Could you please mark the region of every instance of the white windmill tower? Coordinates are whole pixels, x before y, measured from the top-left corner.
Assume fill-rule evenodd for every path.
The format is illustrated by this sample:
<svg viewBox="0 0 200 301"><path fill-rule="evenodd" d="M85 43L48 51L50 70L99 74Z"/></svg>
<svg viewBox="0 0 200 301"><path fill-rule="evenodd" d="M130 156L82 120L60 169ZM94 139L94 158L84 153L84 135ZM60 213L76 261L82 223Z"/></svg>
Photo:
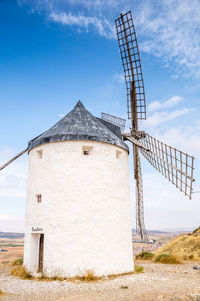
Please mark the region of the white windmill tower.
<svg viewBox="0 0 200 301"><path fill-rule="evenodd" d="M123 273L133 270L133 262L131 228L130 211L130 182L128 160L129 147L122 141L120 128L111 123L96 117L89 113L79 101L73 110L47 131L29 142L28 148L29 158L28 184L25 235L24 265L31 272L43 271L47 276L68 276L83 275L88 270L93 270L96 275L103 275Z"/></svg>

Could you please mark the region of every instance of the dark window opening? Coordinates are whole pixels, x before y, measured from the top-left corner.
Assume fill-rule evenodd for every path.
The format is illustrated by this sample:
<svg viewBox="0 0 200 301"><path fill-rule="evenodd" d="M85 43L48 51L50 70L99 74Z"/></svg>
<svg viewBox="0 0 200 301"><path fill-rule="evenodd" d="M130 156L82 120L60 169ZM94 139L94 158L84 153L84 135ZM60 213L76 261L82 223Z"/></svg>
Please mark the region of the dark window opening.
<svg viewBox="0 0 200 301"><path fill-rule="evenodd" d="M37 196L36 194L37 203L41 203L42 201L42 196L43 195L39 194Z"/></svg>
<svg viewBox="0 0 200 301"><path fill-rule="evenodd" d="M119 159L121 158L122 152L117 150L116 153L116 158Z"/></svg>
<svg viewBox="0 0 200 301"><path fill-rule="evenodd" d="M84 156L85 155L89 155L89 151L85 151L87 150L83 151Z"/></svg>
<svg viewBox="0 0 200 301"><path fill-rule="evenodd" d="M87 156L90 155L91 155L93 147L89 146L83 146L82 149L82 154Z"/></svg>
<svg viewBox="0 0 200 301"><path fill-rule="evenodd" d="M42 159L43 155L43 151L42 150L38 150L37 153L39 158Z"/></svg>

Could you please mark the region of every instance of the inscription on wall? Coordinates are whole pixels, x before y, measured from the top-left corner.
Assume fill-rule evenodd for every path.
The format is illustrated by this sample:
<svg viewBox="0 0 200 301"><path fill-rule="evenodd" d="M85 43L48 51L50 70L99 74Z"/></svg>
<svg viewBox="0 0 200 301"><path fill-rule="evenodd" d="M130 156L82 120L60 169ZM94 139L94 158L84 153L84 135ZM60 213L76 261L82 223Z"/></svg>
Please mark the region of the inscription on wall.
<svg viewBox="0 0 200 301"><path fill-rule="evenodd" d="M43 230L43 228L36 227L32 227L32 232L42 232Z"/></svg>

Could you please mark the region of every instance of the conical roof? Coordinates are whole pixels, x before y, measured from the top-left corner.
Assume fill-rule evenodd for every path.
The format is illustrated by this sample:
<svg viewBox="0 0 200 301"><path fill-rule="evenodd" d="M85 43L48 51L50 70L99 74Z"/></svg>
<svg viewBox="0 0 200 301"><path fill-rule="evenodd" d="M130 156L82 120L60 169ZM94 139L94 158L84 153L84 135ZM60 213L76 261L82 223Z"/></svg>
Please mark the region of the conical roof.
<svg viewBox="0 0 200 301"><path fill-rule="evenodd" d="M30 141L28 147L29 151L36 146L48 143L55 142L71 140L84 140L97 141L104 142L116 145L128 150L128 146L122 141L121 137L117 134L116 130L112 130L114 126L106 126L105 122L103 123L100 118L97 118L87 111L80 100L76 105L73 110L64 117L52 127L45 132L34 139Z"/></svg>

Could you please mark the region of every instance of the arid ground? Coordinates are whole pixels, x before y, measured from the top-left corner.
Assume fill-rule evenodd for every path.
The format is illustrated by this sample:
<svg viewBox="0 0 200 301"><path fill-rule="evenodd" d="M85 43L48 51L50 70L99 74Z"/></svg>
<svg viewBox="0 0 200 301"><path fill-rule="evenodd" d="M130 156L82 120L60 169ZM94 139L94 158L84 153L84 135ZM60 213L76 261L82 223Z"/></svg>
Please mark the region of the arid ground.
<svg viewBox="0 0 200 301"><path fill-rule="evenodd" d="M36 300L47 301L104 301L154 301L158 300L179 301L187 300L200 301L200 270L194 270L193 266L200 263L200 261L186 261L182 264L176 265L163 264L146 261L137 261L136 264L144 266L144 272L125 276L121 276L114 279L106 279L93 282L82 282L78 280L73 282L63 281L49 281L27 280L22 280L9 275L12 267L9 264L15 259L23 256L23 239L6 239L2 238L0 241L0 247L9 251L7 252L0 252L0 289L6 294L0 295L0 300L5 301L32 301ZM155 248L155 245L146 245L133 243L134 251L149 248ZM161 242L165 243L172 238L169 234L163 235L157 235L157 243Z"/></svg>
<svg viewBox="0 0 200 301"><path fill-rule="evenodd" d="M35 300L48 301L105 301L149 301L162 300L175 301L188 300L200 301L200 271L192 269L195 262L184 262L184 264L176 265L168 265L150 262L145 262L143 261L139 263L144 266L144 273L121 276L111 280L101 280L94 282L85 282L77 281L73 282L61 281L49 281L21 280L9 275L9 268L5 266L0 268L0 288L8 294L0 296L0 300L7 301L31 301Z"/></svg>
<svg viewBox="0 0 200 301"><path fill-rule="evenodd" d="M0 252L0 266L3 265L12 263L14 260L20 257L23 257L24 243L24 242L23 238L13 238L15 239L7 238L0 238L0 249L4 249L8 251L6 252Z"/></svg>

